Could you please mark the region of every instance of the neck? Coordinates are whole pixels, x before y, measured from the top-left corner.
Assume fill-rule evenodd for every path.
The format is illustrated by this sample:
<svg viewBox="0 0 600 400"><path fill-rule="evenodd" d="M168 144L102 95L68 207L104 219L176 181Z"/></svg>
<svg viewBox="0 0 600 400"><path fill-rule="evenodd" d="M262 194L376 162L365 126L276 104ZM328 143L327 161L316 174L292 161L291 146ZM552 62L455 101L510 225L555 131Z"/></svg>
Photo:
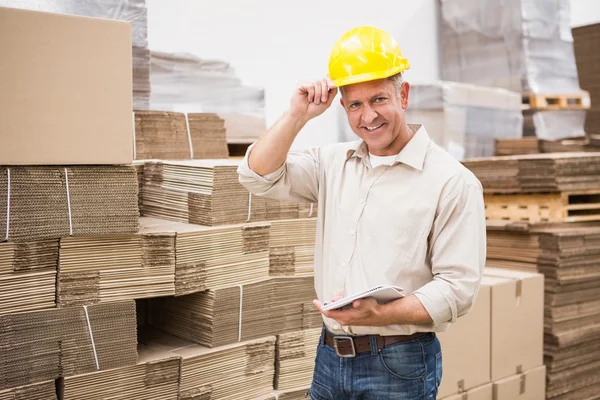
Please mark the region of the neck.
<svg viewBox="0 0 600 400"><path fill-rule="evenodd" d="M373 150L369 149L370 153L376 156L388 156L395 155L399 154L412 138L414 135L414 133L407 124L401 125L400 131L396 137L396 138L387 148L379 150Z"/></svg>

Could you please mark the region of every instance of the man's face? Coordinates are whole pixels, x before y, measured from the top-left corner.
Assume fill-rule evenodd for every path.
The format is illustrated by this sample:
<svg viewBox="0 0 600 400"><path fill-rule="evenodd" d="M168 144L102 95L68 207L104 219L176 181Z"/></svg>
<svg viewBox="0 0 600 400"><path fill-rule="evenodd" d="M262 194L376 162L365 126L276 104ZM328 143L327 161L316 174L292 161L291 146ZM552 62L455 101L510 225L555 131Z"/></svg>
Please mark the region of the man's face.
<svg viewBox="0 0 600 400"><path fill-rule="evenodd" d="M404 139L400 135L405 125L405 110L408 105L408 95L409 87L408 83L404 83L398 94L394 82L388 79L381 79L373 81L349 85L343 88L341 104L346 110L349 122L353 132L366 142L370 152L375 155L381 156L398 154Z"/></svg>

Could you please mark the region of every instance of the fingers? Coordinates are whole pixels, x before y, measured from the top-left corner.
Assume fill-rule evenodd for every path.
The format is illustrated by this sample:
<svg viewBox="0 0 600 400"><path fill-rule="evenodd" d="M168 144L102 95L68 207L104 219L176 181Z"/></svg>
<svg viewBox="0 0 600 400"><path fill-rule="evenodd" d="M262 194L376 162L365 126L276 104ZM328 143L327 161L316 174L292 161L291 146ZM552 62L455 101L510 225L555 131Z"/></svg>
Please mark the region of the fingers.
<svg viewBox="0 0 600 400"><path fill-rule="evenodd" d="M314 102L316 105L320 105L322 101L322 93L323 89L320 81L315 81L313 83L315 90Z"/></svg>
<svg viewBox="0 0 600 400"><path fill-rule="evenodd" d="M328 94L327 106L329 107L332 103L336 96L338 92L338 88L334 87L332 88L331 88Z"/></svg>
<svg viewBox="0 0 600 400"><path fill-rule="evenodd" d="M299 88L300 92L306 95L308 103L315 103L316 105L325 104L330 105L337 94L338 90L335 86L330 78L325 78L320 80L308 82L302 82Z"/></svg>

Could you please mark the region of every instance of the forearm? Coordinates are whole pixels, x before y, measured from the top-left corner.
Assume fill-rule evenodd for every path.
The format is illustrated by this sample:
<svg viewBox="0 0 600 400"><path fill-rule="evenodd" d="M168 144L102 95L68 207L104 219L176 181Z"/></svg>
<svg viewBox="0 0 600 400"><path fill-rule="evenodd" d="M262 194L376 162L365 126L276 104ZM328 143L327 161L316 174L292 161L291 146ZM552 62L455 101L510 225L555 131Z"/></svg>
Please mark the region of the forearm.
<svg viewBox="0 0 600 400"><path fill-rule="evenodd" d="M275 171L285 162L287 155L295 138L306 123L304 119L294 116L287 111L267 132L264 136L262 136L252 149L249 155L248 162L249 166L253 171L262 176L266 175Z"/></svg>
<svg viewBox="0 0 600 400"><path fill-rule="evenodd" d="M421 324L427 324L433 322L431 317L419 299L414 295L410 295L408 296L379 306L379 317L381 326L394 325Z"/></svg>

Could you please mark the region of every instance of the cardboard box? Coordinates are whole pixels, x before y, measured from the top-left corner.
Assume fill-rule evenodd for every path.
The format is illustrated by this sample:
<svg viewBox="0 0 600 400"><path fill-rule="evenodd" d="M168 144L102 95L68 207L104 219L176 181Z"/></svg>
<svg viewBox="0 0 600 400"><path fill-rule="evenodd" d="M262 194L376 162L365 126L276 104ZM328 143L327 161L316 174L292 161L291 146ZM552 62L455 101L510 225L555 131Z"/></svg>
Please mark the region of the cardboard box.
<svg viewBox="0 0 600 400"><path fill-rule="evenodd" d="M443 400L497 400L493 396L493 385L491 383L475 388L463 393L444 398Z"/></svg>
<svg viewBox="0 0 600 400"><path fill-rule="evenodd" d="M543 364L543 347L544 337L543 331L544 309L544 278L542 274L485 267L483 281L491 285L491 377L493 382L537 367Z"/></svg>
<svg viewBox="0 0 600 400"><path fill-rule="evenodd" d="M491 289L489 284L482 283L478 296L471 310L449 327L448 331L437 334L441 343L443 355L443 375L442 382L438 391L438 396L442 398L463 392L491 382L490 361L491 356L490 347L491 327L490 323Z"/></svg>
<svg viewBox="0 0 600 400"><path fill-rule="evenodd" d="M0 106L2 110L0 121L0 165L63 164L129 164L133 161L132 74L132 52L131 23L0 7Z"/></svg>
<svg viewBox="0 0 600 400"><path fill-rule="evenodd" d="M545 400L545 384L546 370L544 365L519 374L494 382L493 387L493 400Z"/></svg>

